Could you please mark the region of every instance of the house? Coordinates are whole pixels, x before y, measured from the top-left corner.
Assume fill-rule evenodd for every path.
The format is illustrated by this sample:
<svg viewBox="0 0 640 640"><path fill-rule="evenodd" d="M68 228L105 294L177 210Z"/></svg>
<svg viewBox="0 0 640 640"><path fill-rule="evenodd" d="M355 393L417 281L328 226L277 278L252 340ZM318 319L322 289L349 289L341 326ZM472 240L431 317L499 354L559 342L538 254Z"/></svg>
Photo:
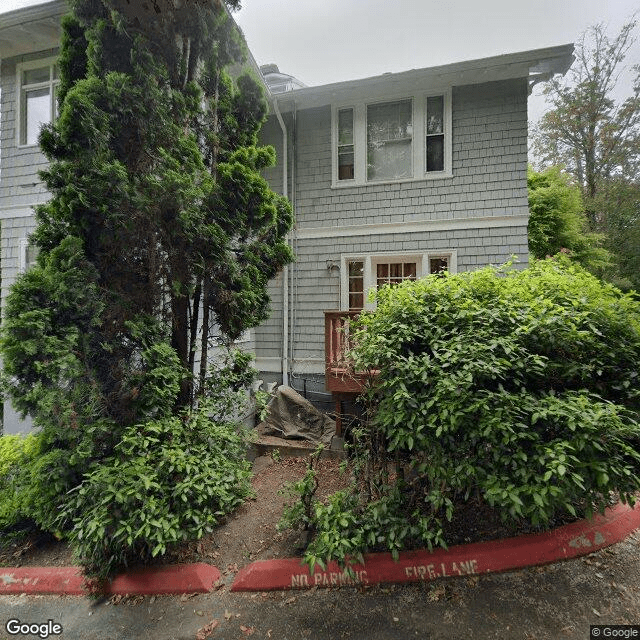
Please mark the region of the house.
<svg viewBox="0 0 640 640"><path fill-rule="evenodd" d="M566 72L572 61L572 44L308 88L272 64L262 68L272 111L262 133L263 142L275 146L279 163L264 173L272 188L290 198L297 220L289 239L298 259L270 284L273 313L267 322L251 331L246 344L255 350L257 366L264 382L284 382L318 400L326 399L325 310L356 311L369 308L366 292L377 285L416 278L445 269L456 272L504 262L515 254L527 265L527 96L535 83ZM60 20L66 8L63 0L57 0L0 15L1 99L0 216L2 224L2 304L18 272L28 269L35 256L28 237L34 227L33 206L47 200L47 194L36 173L46 164L36 142L40 123L55 117L56 57ZM26 430L11 407L5 403L4 433Z"/></svg>

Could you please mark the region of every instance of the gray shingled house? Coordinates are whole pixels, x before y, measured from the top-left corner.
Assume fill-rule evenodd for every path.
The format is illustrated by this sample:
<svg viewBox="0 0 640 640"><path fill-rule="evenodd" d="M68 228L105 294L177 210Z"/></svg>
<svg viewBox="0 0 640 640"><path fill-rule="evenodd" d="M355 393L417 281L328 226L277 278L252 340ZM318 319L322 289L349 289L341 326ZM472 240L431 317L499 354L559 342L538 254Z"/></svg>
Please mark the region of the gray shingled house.
<svg viewBox="0 0 640 640"><path fill-rule="evenodd" d="M454 272L505 262L514 253L527 265L527 97L534 83L567 71L572 61L572 44L308 88L270 64L262 69L272 111L263 129L263 142L275 146L279 163L264 174L273 188L291 198L297 223L289 238L298 259L270 285L273 313L265 324L247 333L244 346L254 351L262 380L287 383L320 399L325 391L325 344L334 330L335 315L326 311L356 312L369 307L366 292L376 285L417 278L445 269ZM48 199L37 173L46 163L36 144L40 123L55 117L56 57L64 1L56 0L0 15L0 53L1 61L0 190L2 303L18 273L29 268L35 256L28 237L34 226L33 206ZM5 403L4 433L29 429Z"/></svg>

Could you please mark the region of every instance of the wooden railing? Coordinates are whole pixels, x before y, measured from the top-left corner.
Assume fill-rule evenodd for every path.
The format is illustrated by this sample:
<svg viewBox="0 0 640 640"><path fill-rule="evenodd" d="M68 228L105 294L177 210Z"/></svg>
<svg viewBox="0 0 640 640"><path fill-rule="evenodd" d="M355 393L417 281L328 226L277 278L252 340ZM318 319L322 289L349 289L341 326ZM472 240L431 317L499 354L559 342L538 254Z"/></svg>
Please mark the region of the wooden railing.
<svg viewBox="0 0 640 640"><path fill-rule="evenodd" d="M354 371L348 358L348 353L353 344L350 329L350 322L359 315L360 311L325 311L325 378L326 388L333 393L341 393L358 394L362 388L362 376Z"/></svg>

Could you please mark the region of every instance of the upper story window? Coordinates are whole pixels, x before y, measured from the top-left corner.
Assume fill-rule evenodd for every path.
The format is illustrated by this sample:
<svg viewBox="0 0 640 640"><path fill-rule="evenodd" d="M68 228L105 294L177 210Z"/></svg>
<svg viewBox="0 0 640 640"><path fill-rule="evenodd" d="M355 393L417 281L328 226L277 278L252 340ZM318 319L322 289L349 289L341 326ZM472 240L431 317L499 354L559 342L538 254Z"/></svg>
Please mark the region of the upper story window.
<svg viewBox="0 0 640 640"><path fill-rule="evenodd" d="M364 103L342 107L338 106L333 109L333 186L363 185L373 183L420 180L452 176L451 152L452 148L451 103L451 90L444 90L439 92L409 96L384 102Z"/></svg>
<svg viewBox="0 0 640 640"><path fill-rule="evenodd" d="M354 119L353 107L346 109L342 109L338 111L338 140L337 145L338 167L338 180L350 180L354 179Z"/></svg>
<svg viewBox="0 0 640 640"><path fill-rule="evenodd" d="M367 105L367 181L376 181L412 177L412 142L413 138L412 117L412 100Z"/></svg>
<svg viewBox="0 0 640 640"><path fill-rule="evenodd" d="M52 121L56 116L56 89L59 82L57 66L54 59L22 63L17 66L18 85L18 146L37 145L41 126Z"/></svg>

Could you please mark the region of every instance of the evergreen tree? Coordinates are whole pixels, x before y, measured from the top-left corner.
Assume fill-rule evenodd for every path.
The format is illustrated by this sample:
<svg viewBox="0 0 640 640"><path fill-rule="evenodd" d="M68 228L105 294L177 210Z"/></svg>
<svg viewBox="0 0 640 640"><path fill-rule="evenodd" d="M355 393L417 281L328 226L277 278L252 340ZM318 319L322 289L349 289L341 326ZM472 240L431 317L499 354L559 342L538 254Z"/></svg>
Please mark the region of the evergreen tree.
<svg viewBox="0 0 640 640"><path fill-rule="evenodd" d="M126 0L70 0L72 14L64 19L60 59L59 118L41 132L40 144L51 165L41 174L53 198L37 210L38 225L33 237L40 250L37 266L18 280L9 298L2 347L9 393L15 405L51 434L51 440L98 458L111 452L123 427L190 407L196 394L205 392L208 376L209 327L215 324L229 342L268 317L267 282L293 258L284 238L293 221L289 202L269 189L259 170L275 162L274 148L257 146L257 134L268 110L260 85L248 72L234 79L224 70L243 61L246 47L226 8L217 0L156 0L151 3L130 3Z"/></svg>

